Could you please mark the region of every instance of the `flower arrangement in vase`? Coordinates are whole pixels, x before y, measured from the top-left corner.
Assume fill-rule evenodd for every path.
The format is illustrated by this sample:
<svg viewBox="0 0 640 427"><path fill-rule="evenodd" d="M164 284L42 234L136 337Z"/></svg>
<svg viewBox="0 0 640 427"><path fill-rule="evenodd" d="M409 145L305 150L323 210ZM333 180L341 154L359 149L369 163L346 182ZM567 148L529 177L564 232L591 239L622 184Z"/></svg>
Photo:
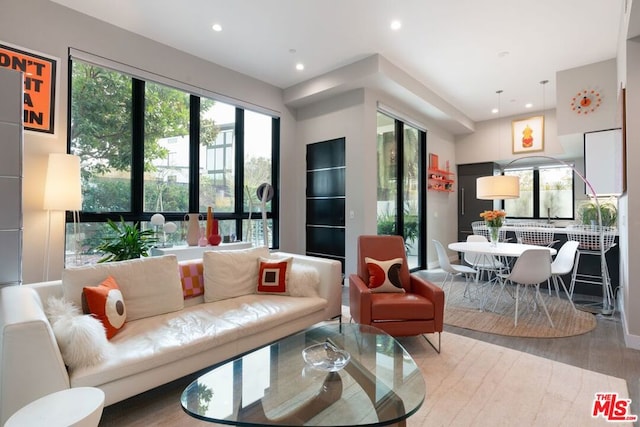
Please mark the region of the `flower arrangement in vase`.
<svg viewBox="0 0 640 427"><path fill-rule="evenodd" d="M502 210L487 210L479 214L484 220L486 225L489 231L489 240L494 246L498 243L499 239L499 232L501 227L503 226L504 220L506 216L506 212Z"/></svg>

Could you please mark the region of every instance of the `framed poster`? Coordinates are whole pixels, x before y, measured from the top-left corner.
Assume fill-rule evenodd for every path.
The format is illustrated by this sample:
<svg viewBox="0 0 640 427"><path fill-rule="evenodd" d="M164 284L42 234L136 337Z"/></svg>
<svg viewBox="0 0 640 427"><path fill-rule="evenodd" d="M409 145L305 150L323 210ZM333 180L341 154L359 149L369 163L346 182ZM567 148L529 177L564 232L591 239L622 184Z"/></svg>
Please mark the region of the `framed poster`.
<svg viewBox="0 0 640 427"><path fill-rule="evenodd" d="M31 52L0 42L0 66L22 72L24 76L24 96L23 119L24 129L28 130L54 134L56 71L57 60L52 58Z"/></svg>
<svg viewBox="0 0 640 427"><path fill-rule="evenodd" d="M544 149L544 116L537 116L523 119L513 120L512 125L512 150L513 154L525 153L543 151Z"/></svg>

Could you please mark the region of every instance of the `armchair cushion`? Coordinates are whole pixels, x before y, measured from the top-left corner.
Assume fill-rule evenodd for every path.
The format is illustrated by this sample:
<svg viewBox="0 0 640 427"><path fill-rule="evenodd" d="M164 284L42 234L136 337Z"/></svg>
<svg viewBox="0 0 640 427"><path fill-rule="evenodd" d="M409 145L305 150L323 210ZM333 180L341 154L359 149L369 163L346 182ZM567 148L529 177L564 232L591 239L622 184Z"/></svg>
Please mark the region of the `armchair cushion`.
<svg viewBox="0 0 640 427"><path fill-rule="evenodd" d="M372 320L376 321L428 320L432 320L435 314L434 305L430 300L420 295L409 293L400 295L396 294L380 294L372 295L371 300L371 314Z"/></svg>
<svg viewBox="0 0 640 427"><path fill-rule="evenodd" d="M368 286L372 293L383 293L387 292L398 293L405 293L400 277L400 269L403 263L403 258L396 258L382 261L367 257L365 259L369 274L369 279Z"/></svg>

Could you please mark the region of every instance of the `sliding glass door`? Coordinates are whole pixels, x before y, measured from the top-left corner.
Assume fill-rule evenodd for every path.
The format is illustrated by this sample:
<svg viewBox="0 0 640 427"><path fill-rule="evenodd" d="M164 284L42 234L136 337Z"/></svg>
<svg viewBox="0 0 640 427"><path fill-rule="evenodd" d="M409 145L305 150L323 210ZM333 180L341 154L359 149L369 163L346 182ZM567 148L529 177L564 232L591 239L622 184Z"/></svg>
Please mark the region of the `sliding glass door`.
<svg viewBox="0 0 640 427"><path fill-rule="evenodd" d="M425 168L424 156L426 144L426 132L381 112L377 114L377 150L378 154L377 181L377 231L379 235L397 234L404 237L410 270L425 268L426 248L426 226L423 220L426 187L424 178Z"/></svg>

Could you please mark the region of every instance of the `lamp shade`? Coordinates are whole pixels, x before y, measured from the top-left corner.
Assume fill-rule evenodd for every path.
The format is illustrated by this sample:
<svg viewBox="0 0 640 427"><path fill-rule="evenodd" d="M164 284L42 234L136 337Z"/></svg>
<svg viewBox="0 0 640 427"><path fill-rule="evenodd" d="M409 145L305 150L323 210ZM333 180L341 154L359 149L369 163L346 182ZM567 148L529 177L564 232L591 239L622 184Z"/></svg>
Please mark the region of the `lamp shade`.
<svg viewBox="0 0 640 427"><path fill-rule="evenodd" d="M81 210L82 206L80 168L80 158L77 156L59 153L50 153L48 161L44 193L43 207L47 210L63 210L76 211Z"/></svg>
<svg viewBox="0 0 640 427"><path fill-rule="evenodd" d="M519 198L519 176L496 175L477 178L476 183L476 195L477 199L491 200L504 199L510 199Z"/></svg>

